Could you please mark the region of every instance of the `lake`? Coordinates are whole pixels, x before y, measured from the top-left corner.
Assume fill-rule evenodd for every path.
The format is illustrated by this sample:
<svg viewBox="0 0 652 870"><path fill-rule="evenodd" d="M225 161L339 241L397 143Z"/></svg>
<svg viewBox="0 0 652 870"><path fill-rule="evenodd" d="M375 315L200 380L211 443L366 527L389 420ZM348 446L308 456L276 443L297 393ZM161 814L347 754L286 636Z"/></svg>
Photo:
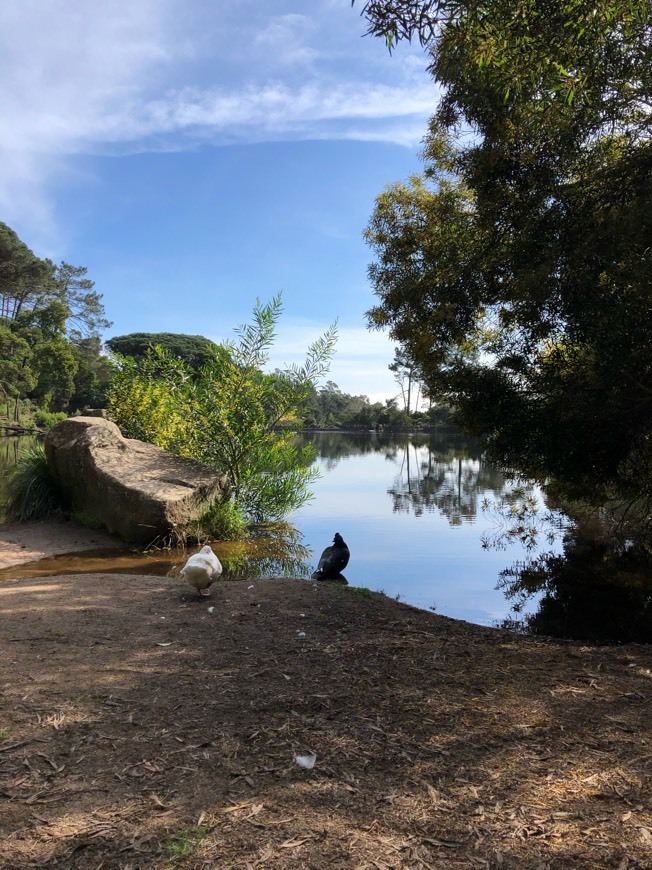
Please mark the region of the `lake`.
<svg viewBox="0 0 652 870"><path fill-rule="evenodd" d="M652 642L652 561L649 555L603 532L593 511L585 518L575 514L572 522L561 512L548 509L542 492L532 485L519 488L484 460L477 443L451 430L432 434L306 433L299 438L313 444L321 477L312 485L314 497L278 528L239 542L213 542L213 547L224 567L224 579L262 578L272 576L309 577L335 532L341 532L352 553L345 574L349 584L383 592L409 604L477 624L526 628L534 633L599 642ZM0 578L93 572L177 575L188 554L180 549L139 552L86 552L55 557L0 572ZM1 438L0 443L0 482L21 451L35 442L32 438Z"/></svg>
<svg viewBox="0 0 652 870"><path fill-rule="evenodd" d="M479 624L494 625L510 617L510 603L497 586L501 571L538 553L540 548L527 551L521 542L501 535L505 526L490 506L509 497L515 487L497 470L485 462L476 443L451 430L433 434L307 433L299 437L314 446L321 475L312 488L315 497L288 519L291 528L249 543L215 543L214 548L224 565L226 577L309 576L336 531L342 534L352 553L345 575L349 584L383 592L415 606ZM142 572L164 574L174 570L186 555L177 551L163 551L153 556L84 553L76 557L57 557L41 564L38 572L65 573L84 571ZM0 440L0 465L6 467L14 463L20 449L34 440L9 438ZM528 492L542 508L545 502L538 488L530 487ZM528 602L521 616L536 609L536 594ZM546 541L544 549L560 551L560 544Z"/></svg>
<svg viewBox="0 0 652 870"><path fill-rule="evenodd" d="M501 571L542 551L561 551L560 541L546 541L528 551L519 540L504 535L504 523L491 506L510 497L515 486L484 460L476 442L453 431L441 431L434 434L374 434L319 433L301 436L313 444L322 476L313 487L314 498L290 518L317 559L337 530L343 535L352 553L345 575L350 584L368 587L416 606L482 625L493 625L510 616L510 604L497 586ZM529 486L527 492L543 511L546 504L539 488ZM528 604L528 610L536 610L536 597Z"/></svg>

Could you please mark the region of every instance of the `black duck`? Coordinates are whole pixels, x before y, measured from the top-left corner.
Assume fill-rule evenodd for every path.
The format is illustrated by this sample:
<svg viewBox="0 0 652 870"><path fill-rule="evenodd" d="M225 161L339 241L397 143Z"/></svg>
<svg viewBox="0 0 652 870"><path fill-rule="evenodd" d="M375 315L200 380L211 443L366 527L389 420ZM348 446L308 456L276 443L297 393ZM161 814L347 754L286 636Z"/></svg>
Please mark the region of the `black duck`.
<svg viewBox="0 0 652 870"><path fill-rule="evenodd" d="M348 564L350 556L349 548L339 533L335 533L332 546L327 547L323 552L320 558L317 569L312 575L312 579L321 580L336 579Z"/></svg>

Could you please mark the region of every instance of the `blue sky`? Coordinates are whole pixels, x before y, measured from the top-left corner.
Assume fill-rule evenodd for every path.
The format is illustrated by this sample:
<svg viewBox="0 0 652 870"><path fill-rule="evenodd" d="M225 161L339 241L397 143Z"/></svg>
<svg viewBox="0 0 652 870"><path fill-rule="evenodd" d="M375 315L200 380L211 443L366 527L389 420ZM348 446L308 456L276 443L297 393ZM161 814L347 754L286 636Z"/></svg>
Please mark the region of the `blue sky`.
<svg viewBox="0 0 652 870"><path fill-rule="evenodd" d="M38 255L87 266L113 325L104 337L138 331L165 331L204 335L217 341L233 337L233 328L248 320L257 297L265 302L282 289L284 308L271 364L299 362L307 346L338 317L340 337L330 376L344 391L381 400L398 392L388 367L394 347L384 335L366 330L364 313L375 301L365 272L372 255L361 236L382 187L420 170L419 147L438 95L426 71L427 59L419 46L401 46L391 57L382 42L366 36L360 1L352 8L347 0L95 0L24 0L0 4L0 215Z"/></svg>

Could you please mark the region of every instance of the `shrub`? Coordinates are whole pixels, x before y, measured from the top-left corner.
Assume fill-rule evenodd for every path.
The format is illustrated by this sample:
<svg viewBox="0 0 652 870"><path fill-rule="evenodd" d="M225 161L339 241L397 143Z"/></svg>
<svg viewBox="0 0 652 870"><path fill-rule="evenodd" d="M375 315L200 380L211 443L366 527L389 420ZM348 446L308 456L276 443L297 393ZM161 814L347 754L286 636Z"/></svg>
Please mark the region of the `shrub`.
<svg viewBox="0 0 652 870"><path fill-rule="evenodd" d="M9 474L5 494L4 514L7 520L21 522L39 519L61 512L62 507L62 493L48 467L44 449L41 444L36 444L20 458Z"/></svg>
<svg viewBox="0 0 652 870"><path fill-rule="evenodd" d="M57 423L63 420L67 419L68 415L64 412L50 412L44 409L37 409L34 413L33 418L35 426L42 430L49 430Z"/></svg>
<svg viewBox="0 0 652 870"><path fill-rule="evenodd" d="M196 459L224 471L237 507L253 523L282 519L311 497L309 486L318 473L311 465L315 452L309 447L298 449L292 439L303 418L307 399L315 389L315 383L328 371L337 336L335 324L309 347L304 365L266 373L277 321L282 309L279 295L266 305L255 304L253 322L238 329L239 342L221 345L207 353L203 367L197 372L158 346L148 351L142 361L121 360L108 393L109 412L125 436L149 441L166 450Z"/></svg>

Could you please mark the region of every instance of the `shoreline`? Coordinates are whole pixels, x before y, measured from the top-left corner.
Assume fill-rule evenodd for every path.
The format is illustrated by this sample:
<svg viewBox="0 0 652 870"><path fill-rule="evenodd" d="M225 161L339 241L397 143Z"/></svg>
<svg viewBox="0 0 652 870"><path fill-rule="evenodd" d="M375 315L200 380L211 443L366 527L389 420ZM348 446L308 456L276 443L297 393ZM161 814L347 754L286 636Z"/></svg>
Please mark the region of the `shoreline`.
<svg viewBox="0 0 652 870"><path fill-rule="evenodd" d="M118 551L126 548L124 542L104 531L89 529L70 520L45 520L23 523L0 523L0 571L26 563L59 555L95 549L114 549Z"/></svg>

